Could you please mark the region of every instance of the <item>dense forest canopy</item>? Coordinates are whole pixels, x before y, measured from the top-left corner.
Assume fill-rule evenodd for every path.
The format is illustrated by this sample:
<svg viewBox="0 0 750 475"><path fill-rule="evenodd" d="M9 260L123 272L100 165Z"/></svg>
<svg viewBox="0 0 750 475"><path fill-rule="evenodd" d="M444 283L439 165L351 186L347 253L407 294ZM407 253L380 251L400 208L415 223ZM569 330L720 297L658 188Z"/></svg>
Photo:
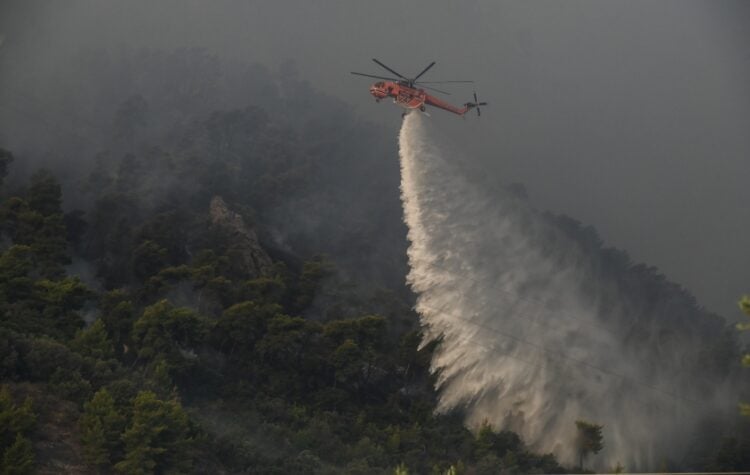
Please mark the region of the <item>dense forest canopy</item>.
<svg viewBox="0 0 750 475"><path fill-rule="evenodd" d="M58 96L30 98L51 105L45 110L30 108L27 120L40 123L41 137L3 116L1 140L18 146L13 150L0 149L2 253L0 257L0 403L2 464L7 473L110 473L392 473L397 466L416 473L560 473L566 470L551 454L534 454L516 434L498 427L466 428L460 412L437 416L434 377L428 369L437 340L424 345L411 294L406 287L406 231L401 218L395 145L382 128L356 117L346 105L311 88L288 63L280 71L226 61L198 50L87 51L76 59L77 76L62 79ZM702 309L688 291L666 280L655 268L633 263L624 251L604 247L595 230L565 216L538 213L561 233L574 238L588 258L592 276L609 274L647 321L634 323L630 339L642 338L639 328L656 324L672 331L704 336L694 364L708 366L716 384L739 379L740 344L723 319ZM664 461L676 469L749 470L750 428L737 416L731 426L718 416L699 434L689 458ZM576 427L571 426L569 444L576 444ZM554 246L555 236L539 236ZM508 192L524 195L516 184Z"/></svg>

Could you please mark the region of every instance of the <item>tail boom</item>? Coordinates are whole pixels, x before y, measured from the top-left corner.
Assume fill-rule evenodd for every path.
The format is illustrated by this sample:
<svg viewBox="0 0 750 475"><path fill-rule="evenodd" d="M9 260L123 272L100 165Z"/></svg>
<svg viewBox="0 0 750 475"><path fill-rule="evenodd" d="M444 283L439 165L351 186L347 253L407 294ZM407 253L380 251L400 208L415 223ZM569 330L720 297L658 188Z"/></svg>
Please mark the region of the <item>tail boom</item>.
<svg viewBox="0 0 750 475"><path fill-rule="evenodd" d="M479 116L481 113L479 107L480 106L488 105L486 102L478 102L476 99L476 94L474 94L475 102L468 102L463 105L463 107L457 107L451 104L429 95L426 95L425 104L445 110L461 116L464 116L469 111L476 108Z"/></svg>

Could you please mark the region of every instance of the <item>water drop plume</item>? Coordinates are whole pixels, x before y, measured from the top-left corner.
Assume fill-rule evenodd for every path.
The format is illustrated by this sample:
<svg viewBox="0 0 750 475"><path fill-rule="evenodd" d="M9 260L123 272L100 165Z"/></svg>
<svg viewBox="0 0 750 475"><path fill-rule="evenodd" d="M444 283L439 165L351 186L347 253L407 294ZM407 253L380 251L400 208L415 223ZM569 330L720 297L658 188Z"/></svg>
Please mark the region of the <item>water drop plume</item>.
<svg viewBox="0 0 750 475"><path fill-rule="evenodd" d="M667 457L680 458L685 451L689 433L710 405L712 396L703 395L705 405L695 408L689 385L695 383L680 354L690 342L691 335L662 341L657 355L650 338L661 330L635 317L613 284L602 279L599 270L592 268L583 248L520 197L503 189L488 190L469 181L459 169L460 154L447 149L427 118L413 112L405 117L399 137L402 179L401 188L404 216L408 229L410 270L407 281L417 295L416 309L420 315L425 342L440 339L431 364L439 392L438 411L465 410L467 426L477 428L485 419L497 429L516 430L533 450L555 453L564 463L575 463L575 420L583 419L604 425L605 448L596 460L610 467L619 461L632 469L653 467ZM645 332L640 345L631 338L634 321Z"/></svg>

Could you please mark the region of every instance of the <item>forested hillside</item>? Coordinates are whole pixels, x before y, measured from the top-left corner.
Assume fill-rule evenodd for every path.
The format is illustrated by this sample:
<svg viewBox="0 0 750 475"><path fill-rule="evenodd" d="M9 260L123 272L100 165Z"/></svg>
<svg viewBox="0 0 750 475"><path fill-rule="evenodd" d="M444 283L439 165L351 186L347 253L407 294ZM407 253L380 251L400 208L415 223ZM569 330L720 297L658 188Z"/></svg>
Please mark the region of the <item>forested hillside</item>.
<svg viewBox="0 0 750 475"><path fill-rule="evenodd" d="M60 91L44 98L54 109L32 112L27 120L58 124L44 137L24 135L22 124L6 124L2 137L19 148L0 151L2 178L0 281L0 405L2 465L6 473L392 473L398 465L414 473L551 473L565 472L552 455L532 453L514 433L485 426L470 432L459 413L435 415L434 381L428 370L434 342L420 349L421 333L404 278L406 271L406 232L401 219L396 143L381 128L357 118L344 104L313 90L287 66L278 71L223 61L196 50L87 53L61 81ZM738 377L739 343L721 318L704 311L687 291L669 282L653 268L633 264L624 252L605 248L595 232L564 216L546 215L561 232L575 237L591 258L592 271L614 275L646 318L659 318L674 328L686 317L703 329L705 356L697 362L715 368L717 383ZM739 422L737 427L708 427L687 467L748 470L748 428ZM630 338L639 338L637 324Z"/></svg>

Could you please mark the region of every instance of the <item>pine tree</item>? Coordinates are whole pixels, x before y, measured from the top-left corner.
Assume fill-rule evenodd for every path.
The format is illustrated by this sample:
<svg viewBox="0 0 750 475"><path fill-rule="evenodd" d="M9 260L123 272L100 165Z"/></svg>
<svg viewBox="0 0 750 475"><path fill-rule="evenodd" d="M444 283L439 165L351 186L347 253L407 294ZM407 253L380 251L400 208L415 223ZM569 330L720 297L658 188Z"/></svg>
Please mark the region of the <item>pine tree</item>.
<svg viewBox="0 0 750 475"><path fill-rule="evenodd" d="M129 474L145 474L169 471L190 472L192 460L190 455L191 437L188 417L177 400L167 401L159 400L153 392L142 390L134 400L132 420L131 425L122 436L126 451L124 460L116 464L116 470Z"/></svg>
<svg viewBox="0 0 750 475"><path fill-rule="evenodd" d="M71 344L72 349L85 356L89 356L99 360L109 360L115 357L113 345L109 339L103 320L99 319L85 329L79 330Z"/></svg>
<svg viewBox="0 0 750 475"><path fill-rule="evenodd" d="M96 466L107 466L118 457L121 451L121 434L125 426L125 419L117 410L114 399L104 387L95 393L91 400L84 405L84 412L79 422L81 433L81 439L84 449L84 457L89 464Z"/></svg>
<svg viewBox="0 0 750 475"><path fill-rule="evenodd" d="M30 441L17 432L14 443L4 451L2 461L2 471L3 475L23 475L31 473L34 463L34 455L32 446Z"/></svg>
<svg viewBox="0 0 750 475"><path fill-rule="evenodd" d="M583 420L576 420L576 425L578 433L576 440L576 447L578 451L580 459L580 467L583 471L583 463L585 458L591 453L596 454L604 448L602 432L603 426L587 422Z"/></svg>
<svg viewBox="0 0 750 475"><path fill-rule="evenodd" d="M61 187L52 173L46 170L40 170L31 176L28 197L29 206L35 211L45 216L57 214L62 214L62 194Z"/></svg>
<svg viewBox="0 0 750 475"><path fill-rule="evenodd" d="M19 434L24 434L31 430L36 421L36 416L33 411L32 401L28 396L20 407L16 405L7 386L2 386L0 389L0 448L9 446L17 436Z"/></svg>

